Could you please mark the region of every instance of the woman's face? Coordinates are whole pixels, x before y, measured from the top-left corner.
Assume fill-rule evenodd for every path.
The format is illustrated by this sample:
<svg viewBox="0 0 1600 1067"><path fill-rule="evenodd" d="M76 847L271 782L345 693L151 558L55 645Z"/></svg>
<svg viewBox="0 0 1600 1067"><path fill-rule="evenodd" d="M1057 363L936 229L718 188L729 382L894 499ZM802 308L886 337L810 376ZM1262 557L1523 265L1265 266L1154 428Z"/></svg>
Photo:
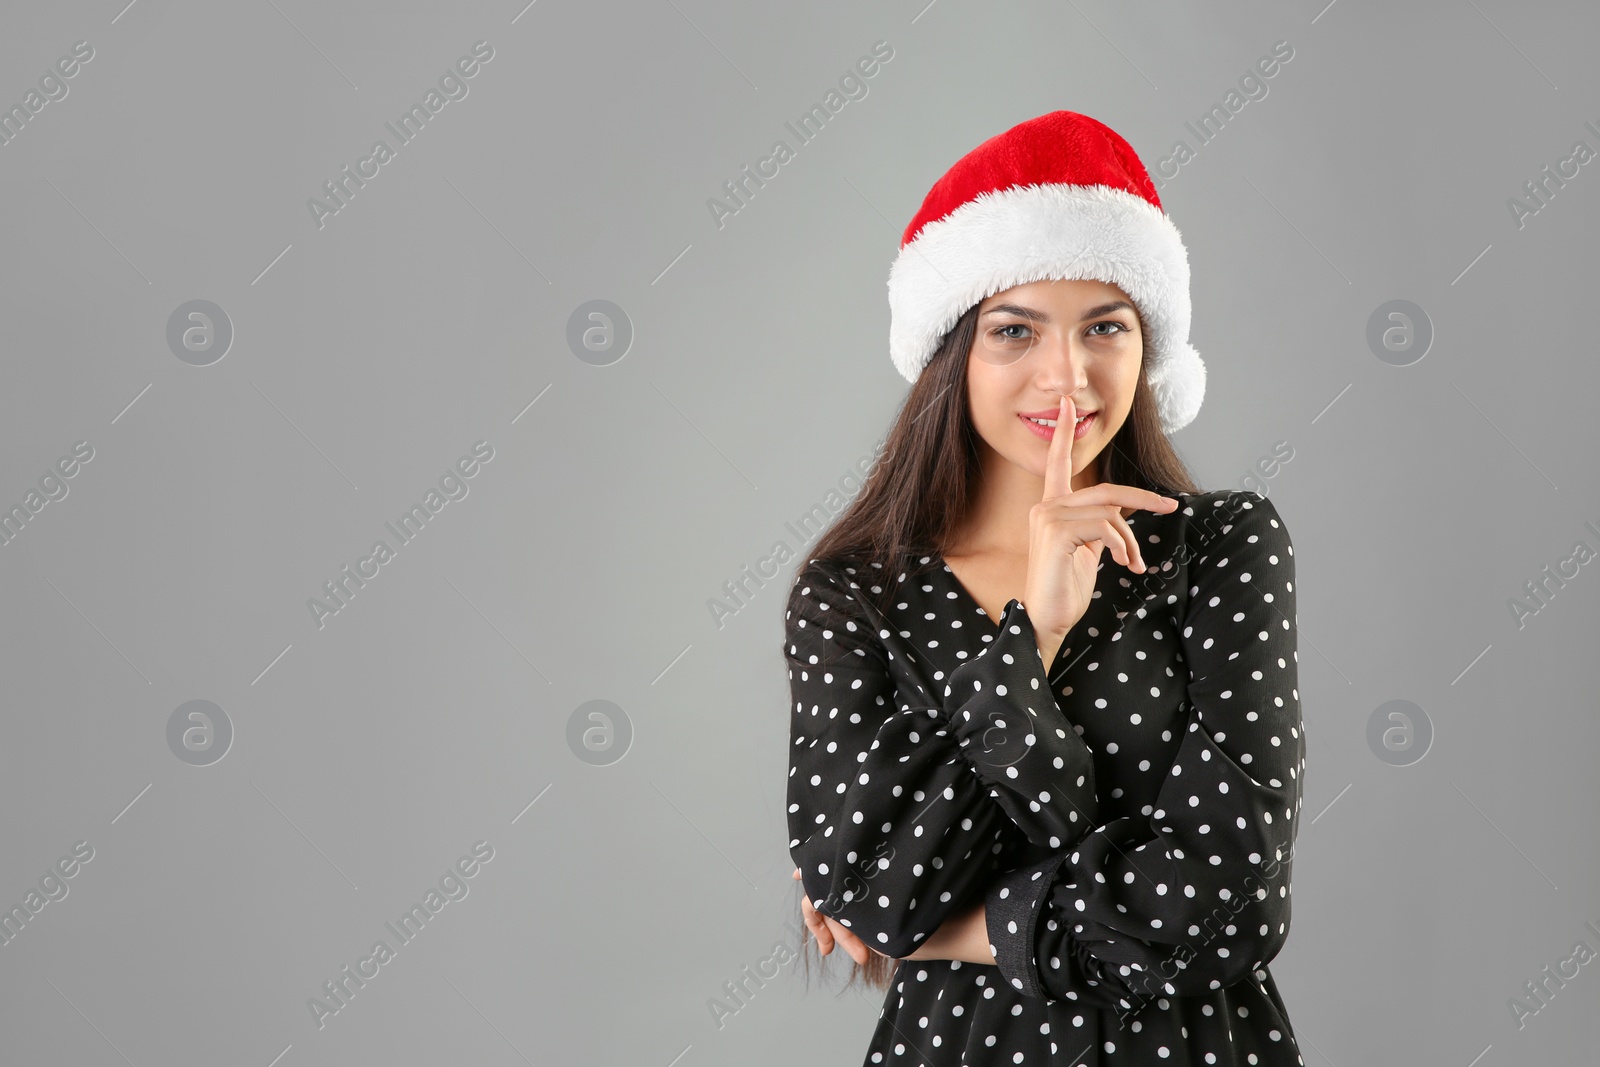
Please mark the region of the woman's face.
<svg viewBox="0 0 1600 1067"><path fill-rule="evenodd" d="M1073 438L1073 472L1075 489L1098 482L1097 457L1125 422L1131 408L1142 362L1143 338L1139 319L1128 295L1114 284L1090 280L1051 280L1020 285L993 295L981 302L973 345L966 365L971 418L980 437L999 456L1043 480L1051 431L1027 421L1026 414L1054 421L1063 393L1073 400L1079 417L1091 416L1082 436Z"/></svg>

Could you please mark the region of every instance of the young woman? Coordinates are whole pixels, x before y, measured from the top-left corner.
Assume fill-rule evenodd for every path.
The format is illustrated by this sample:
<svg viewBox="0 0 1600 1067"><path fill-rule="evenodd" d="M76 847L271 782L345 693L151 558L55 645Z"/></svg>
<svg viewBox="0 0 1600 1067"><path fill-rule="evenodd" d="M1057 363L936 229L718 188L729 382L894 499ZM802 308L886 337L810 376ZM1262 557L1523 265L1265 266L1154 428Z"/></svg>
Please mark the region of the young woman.
<svg viewBox="0 0 1600 1067"><path fill-rule="evenodd" d="M787 604L785 647L792 689L788 821L804 920L823 954L844 947L858 975L887 992L865 1065L1303 1064L1268 964L1285 944L1306 751L1298 691L1293 546L1274 504L1247 490L1199 491L1166 436L1194 418L1204 394L1204 366L1188 341L1188 258L1137 155L1115 132L1087 116L1057 111L1019 125L970 152L936 184L906 232L890 279L891 357L913 386L865 487L799 567Z"/></svg>

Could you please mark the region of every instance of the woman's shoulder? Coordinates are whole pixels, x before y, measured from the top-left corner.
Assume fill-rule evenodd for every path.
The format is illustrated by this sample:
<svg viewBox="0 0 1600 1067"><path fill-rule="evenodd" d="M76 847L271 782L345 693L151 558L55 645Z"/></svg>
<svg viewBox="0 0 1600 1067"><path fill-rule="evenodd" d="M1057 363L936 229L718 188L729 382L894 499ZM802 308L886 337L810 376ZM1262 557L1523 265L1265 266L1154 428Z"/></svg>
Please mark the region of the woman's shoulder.
<svg viewBox="0 0 1600 1067"><path fill-rule="evenodd" d="M792 586L792 594L807 595L807 588L815 588L847 590L863 564L838 557L811 557L803 561L796 569Z"/></svg>
<svg viewBox="0 0 1600 1067"><path fill-rule="evenodd" d="M1258 551L1282 551L1292 555L1293 550L1287 527L1275 503L1267 497L1248 489L1221 489L1192 494L1176 494L1183 505L1172 514L1184 516L1185 524L1182 540L1191 558L1204 557L1213 550L1229 551L1231 546L1255 546Z"/></svg>
<svg viewBox="0 0 1600 1067"><path fill-rule="evenodd" d="M901 552L892 560L869 560L861 558L809 557L797 567L788 598L788 616L793 626L799 618L817 617L819 612L826 612L828 618L847 621L867 633L898 630L887 622L895 616L895 605L927 574L943 566L942 558L933 550L909 549Z"/></svg>
<svg viewBox="0 0 1600 1067"><path fill-rule="evenodd" d="M1275 504L1267 497L1253 490L1235 488L1211 490L1194 493L1170 493L1180 500L1180 506L1174 514L1183 514L1191 526L1211 527L1230 526L1241 523L1282 526L1282 520Z"/></svg>
<svg viewBox="0 0 1600 1067"><path fill-rule="evenodd" d="M801 657L801 663L846 663L845 656L862 657L886 669L886 658L878 634L878 616L870 606L872 590L883 588L876 578L883 569L849 560L808 558L798 566L789 594L786 616L786 640L791 658ZM861 661L850 659L849 664L859 666Z"/></svg>
<svg viewBox="0 0 1600 1067"><path fill-rule="evenodd" d="M854 601L863 584L862 569L870 569L869 565L855 560L833 557L811 557L803 561L797 568L790 589L789 598L791 609L801 600ZM879 574L878 570L870 570L873 575Z"/></svg>
<svg viewBox="0 0 1600 1067"><path fill-rule="evenodd" d="M930 550L915 549L904 551L892 564L847 557L809 558L800 564L795 573L794 588L798 592L803 586L819 586L853 594L858 592L875 593L886 584L895 584L940 565L938 555Z"/></svg>

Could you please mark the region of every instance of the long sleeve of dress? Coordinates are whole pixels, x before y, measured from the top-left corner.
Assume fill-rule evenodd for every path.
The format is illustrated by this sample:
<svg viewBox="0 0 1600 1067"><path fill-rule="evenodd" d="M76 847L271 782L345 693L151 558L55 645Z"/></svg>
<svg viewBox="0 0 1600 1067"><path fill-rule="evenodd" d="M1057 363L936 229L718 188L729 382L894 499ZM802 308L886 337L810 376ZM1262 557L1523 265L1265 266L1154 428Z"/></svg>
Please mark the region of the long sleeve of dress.
<svg viewBox="0 0 1600 1067"><path fill-rule="evenodd" d="M1151 997L1191 995L1230 986L1273 958L1285 942L1289 928L1291 855L1298 824L1305 750L1297 681L1296 603L1292 541L1271 502L1237 490L1223 502L1231 513L1214 532L1188 535L1190 590L1181 623L1181 653L1188 666L1186 730L1152 809L1095 827L1069 852L1010 872L992 884L986 899L987 928L1001 973L1024 995L1078 1000L1101 1008L1135 1010Z"/></svg>
<svg viewBox="0 0 1600 1067"><path fill-rule="evenodd" d="M921 693L897 691L888 648L878 639L860 602L830 567L812 560L798 573L789 598L786 636L792 704L787 818L791 853L807 895L819 912L838 920L873 948L891 957L906 957L950 915L981 900L996 874L1008 839L1015 842L1019 831L1031 843L1062 850L1083 836L1096 820L1093 757L1051 696L1040 653L1020 600L1010 601L994 638L979 654L950 672L943 707L928 706Z"/></svg>

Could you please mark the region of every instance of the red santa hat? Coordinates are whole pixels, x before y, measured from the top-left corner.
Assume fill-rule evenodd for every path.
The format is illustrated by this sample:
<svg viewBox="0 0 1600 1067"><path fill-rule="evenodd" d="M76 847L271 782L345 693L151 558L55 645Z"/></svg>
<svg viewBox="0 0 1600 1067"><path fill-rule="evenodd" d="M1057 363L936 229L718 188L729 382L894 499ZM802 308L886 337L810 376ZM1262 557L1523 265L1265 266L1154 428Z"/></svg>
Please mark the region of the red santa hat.
<svg viewBox="0 0 1600 1067"><path fill-rule="evenodd" d="M905 232L888 280L891 358L901 374L913 383L959 316L984 299L1013 286L1041 280L1094 279L1123 288L1138 308L1146 335L1147 374L1163 427L1170 434L1193 420L1204 397L1205 363L1188 341L1191 313L1187 252L1178 229L1167 216L1145 168L1128 142L1098 120L1069 111L1055 111L1022 123L978 146L959 160L930 190Z"/></svg>

